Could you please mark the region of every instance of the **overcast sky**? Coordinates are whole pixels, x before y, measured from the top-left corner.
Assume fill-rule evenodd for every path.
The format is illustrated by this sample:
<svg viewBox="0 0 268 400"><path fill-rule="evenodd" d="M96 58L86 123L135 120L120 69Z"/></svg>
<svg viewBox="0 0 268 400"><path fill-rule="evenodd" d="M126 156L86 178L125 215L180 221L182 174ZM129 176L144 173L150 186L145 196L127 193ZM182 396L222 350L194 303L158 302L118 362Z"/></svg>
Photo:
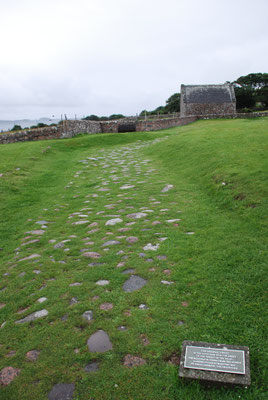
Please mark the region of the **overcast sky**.
<svg viewBox="0 0 268 400"><path fill-rule="evenodd" d="M268 0L43 0L0 0L0 58L0 119L10 119L48 117L66 114L69 118L91 114L108 115L115 113L134 115L145 109L150 110L165 104L165 100L175 92L180 92L180 84L202 84L223 83L253 72L268 72Z"/></svg>

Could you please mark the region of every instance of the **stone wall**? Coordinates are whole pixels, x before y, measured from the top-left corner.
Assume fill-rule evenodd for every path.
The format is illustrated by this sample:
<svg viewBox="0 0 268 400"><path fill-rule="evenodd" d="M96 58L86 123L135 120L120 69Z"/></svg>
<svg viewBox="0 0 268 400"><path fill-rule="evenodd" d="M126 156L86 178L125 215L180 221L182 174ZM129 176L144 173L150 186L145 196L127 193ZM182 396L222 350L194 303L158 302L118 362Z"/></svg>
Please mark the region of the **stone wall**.
<svg viewBox="0 0 268 400"><path fill-rule="evenodd" d="M101 123L97 121L81 120L66 120L62 122L62 133L61 137L63 138L67 138L76 136L77 134L84 133L92 134L101 133L102 131Z"/></svg>
<svg viewBox="0 0 268 400"><path fill-rule="evenodd" d="M268 112L256 112L252 113L244 113L226 114L220 114L204 115L200 115L196 118L199 119L237 119L242 118L240 119L247 118L268 117Z"/></svg>
<svg viewBox="0 0 268 400"><path fill-rule="evenodd" d="M185 108L184 115L186 116L190 116L194 115L198 116L207 115L205 116L212 115L236 114L236 107L235 103L233 103L227 102L229 103L211 104L212 103L205 104L189 103L185 104Z"/></svg>
<svg viewBox="0 0 268 400"><path fill-rule="evenodd" d="M170 128L172 127L181 126L188 124L195 121L198 118L195 116L188 116L190 117L180 118L175 117L177 118L162 119L156 120L138 121L136 124L136 130L139 131L152 131Z"/></svg>
<svg viewBox="0 0 268 400"><path fill-rule="evenodd" d="M119 121L115 120L113 121L105 121L101 122L101 132L106 133L117 133L118 131L118 127L120 123Z"/></svg>
<svg viewBox="0 0 268 400"><path fill-rule="evenodd" d="M119 124L121 127L125 124L134 123L136 126L136 131L151 131L165 129L172 127L185 125L186 124L194 121L198 118L194 116L189 117L181 118L176 117L172 118L148 120L141 120L136 121L132 118L127 118L119 120L94 122L90 121L70 121L68 120L64 127L65 131L64 135L61 137L70 137L74 136L79 133L118 133Z"/></svg>
<svg viewBox="0 0 268 400"><path fill-rule="evenodd" d="M209 119L228 118L226 119L242 118L268 117L268 113L264 112L257 113L237 113L204 115L181 117L182 118L177 117L155 120L135 120L132 118L127 118L116 121L101 121L73 120L63 121L63 123L57 126L53 126L49 127L32 129L15 132L11 132L4 134L0 134L0 144L5 144L18 142L39 140L63 138L70 138L82 133L92 134L105 133L117 133L119 125L131 123L136 125L136 131L154 131L173 127L186 125L199 119Z"/></svg>
<svg viewBox="0 0 268 400"><path fill-rule="evenodd" d="M76 135L82 133L94 134L99 133L118 133L118 126L131 119L125 118L124 119L109 121L100 121L78 120L71 120L63 121L63 133L62 137L66 138L75 136Z"/></svg>
<svg viewBox="0 0 268 400"><path fill-rule="evenodd" d="M29 141L42 140L60 138L62 137L62 127L54 126L52 127L48 127L36 129L32 129L14 132L12 132L4 134L0 134L0 144L4 144L11 143Z"/></svg>

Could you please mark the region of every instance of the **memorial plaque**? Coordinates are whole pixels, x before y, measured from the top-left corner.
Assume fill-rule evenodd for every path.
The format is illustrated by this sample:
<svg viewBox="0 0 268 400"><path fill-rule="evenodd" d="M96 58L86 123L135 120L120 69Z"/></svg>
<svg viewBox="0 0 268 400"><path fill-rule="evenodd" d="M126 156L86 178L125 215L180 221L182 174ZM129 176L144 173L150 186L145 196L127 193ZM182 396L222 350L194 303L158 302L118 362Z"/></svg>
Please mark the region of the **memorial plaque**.
<svg viewBox="0 0 268 400"><path fill-rule="evenodd" d="M221 372L241 374L245 374L245 351L241 350L222 349L201 347L195 346L186 346L186 352L184 366L186 368L215 371Z"/></svg>
<svg viewBox="0 0 268 400"><path fill-rule="evenodd" d="M184 378L197 379L205 383L225 385L227 386L234 385L239 385L246 386L250 385L249 349L245 346L238 346L201 342L184 341L182 351L180 363L179 376Z"/></svg>

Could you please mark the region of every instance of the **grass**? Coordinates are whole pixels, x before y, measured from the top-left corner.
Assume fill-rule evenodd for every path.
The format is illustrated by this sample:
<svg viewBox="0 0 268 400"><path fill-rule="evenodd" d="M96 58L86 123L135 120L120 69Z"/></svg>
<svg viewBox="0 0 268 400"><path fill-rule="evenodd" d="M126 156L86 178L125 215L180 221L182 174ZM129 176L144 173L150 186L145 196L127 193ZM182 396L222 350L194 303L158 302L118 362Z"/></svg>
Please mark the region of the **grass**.
<svg viewBox="0 0 268 400"><path fill-rule="evenodd" d="M158 132L92 135L82 135L73 139L22 143L0 146L0 220L1 274L0 303L6 304L0 311L0 324L7 322L0 331L0 370L8 365L21 369L20 375L8 386L0 389L3 399L45 399L53 384L65 382L76 384L74 399L147 399L255 399L265 399L267 395L267 348L265 330L267 326L267 298L265 294L267 270L267 202L268 195L267 169L267 118L260 119L200 121L187 126ZM246 389L208 389L195 382L188 383L178 379L178 366L172 361L178 356L184 339L250 346L252 385ZM99 329L106 330L113 344L113 350L102 354L89 353L86 344L88 337ZM147 285L134 293L124 293L121 287L128 277L120 272L127 268L135 268L137 274L148 280ZM35 223L40 220L50 221L39 242L22 246L26 232L41 228ZM126 215L144 208L154 210L145 218L137 221L126 234L117 231L129 221ZM44 307L49 311L48 317L18 326L15 321ZM147 252L152 262L138 255L147 243L158 243L156 232L169 239L162 242L157 252ZM101 253L104 265L92 268L81 252L83 248ZM122 362L127 353L146 359L146 365L133 368L123 367ZM88 215L89 223L98 222L99 231L89 234L89 225L73 225L79 218L74 212ZM119 214L124 221L121 225L104 227L109 215ZM94 360L99 362L100 370L90 375L84 371L85 365ZM26 361L25 354L32 349L41 351L36 363ZM103 240L120 240L120 245L103 252ZM71 250L55 249L51 241L72 240L64 245ZM139 241L129 247L124 238L115 238L123 235L139 237ZM132 150L139 166L138 171L128 158L125 147ZM87 310L92 310L94 319L89 324L80 317ZM108 183L111 169L120 179L120 184ZM37 261L17 261L34 253L41 254ZM114 303L111 311L102 311L99 307L102 302ZM109 279L110 285L100 288L94 283L100 279ZM128 170L122 171L115 157L126 160ZM133 183L136 189L120 190L121 184ZM166 184L173 184L174 188L164 195L161 191ZM145 335L151 342L145 347L140 335ZM42 295L48 299L43 305L36 302ZM70 307L69 300L77 296L78 303ZM105 157L83 163L86 157ZM161 279L175 282L169 286L161 284ZM182 219L177 223L166 223L168 219ZM108 192L97 191L101 186L110 188ZM143 303L149 307L142 311L137 307ZM167 260L159 260L156 255L167 255ZM82 286L70 287L72 282L81 282ZM125 250L126 260L116 253ZM120 325L126 325L127 331L118 331ZM107 204L114 204L115 209L106 209ZM70 315L65 322L60 318L66 314ZM126 266L115 268L123 260ZM17 353L11 357L7 356L11 350ZM151 225L156 220L162 224ZM85 245L92 240L94 245ZM163 273L168 269L171 275ZM194 235L184 234L193 231Z"/></svg>

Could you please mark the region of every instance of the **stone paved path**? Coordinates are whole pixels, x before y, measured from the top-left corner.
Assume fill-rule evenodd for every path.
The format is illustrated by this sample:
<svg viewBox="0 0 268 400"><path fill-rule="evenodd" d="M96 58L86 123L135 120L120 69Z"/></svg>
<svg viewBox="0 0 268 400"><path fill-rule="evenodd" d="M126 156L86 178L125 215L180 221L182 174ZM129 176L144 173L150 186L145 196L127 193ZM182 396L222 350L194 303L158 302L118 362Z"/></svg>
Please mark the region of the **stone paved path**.
<svg viewBox="0 0 268 400"><path fill-rule="evenodd" d="M114 311L116 304L109 301L109 294L116 291L127 298L137 291L146 291L150 285L150 278L156 269L152 263L161 265L163 273L159 281L164 290L168 290L168 286L177 284L174 280L166 280L167 275L173 274L167 256L163 251L169 239L169 231L177 228L182 217L178 208L175 213L169 211L168 195L176 188L168 181L153 182L151 178L157 176L157 172L151 165L151 161L142 157L139 149L153 145L151 141L137 143L116 149L102 151L79 162L79 168L63 190L63 199L51 210L44 209L38 221L32 221L32 229L27 231L16 248L14 258L8 263L3 277L5 282L0 288L7 290L14 275L21 278L26 288L34 278L41 285L32 293L28 294L28 306L20 308L16 315L10 315L10 320L2 321L1 329L7 329L12 323L19 327L40 318L43 324L47 324L53 302L61 300L53 299L46 293L51 285L56 284L59 274L66 275L66 291L70 293L66 305L66 309L61 318L64 324L80 304L86 281L79 280L79 266L85 264L93 294L95 286L98 291L92 298L90 305L84 308L81 313L81 322L93 327L86 344L90 353L116 351L112 338L112 332L106 332L100 329L102 319ZM48 393L48 399L63 398L73 399L74 383L64 384L58 382ZM126 354L121 363L128 367L141 366L147 361L137 355ZM66 228L60 237L53 237L53 226L62 222L61 216L66 214L65 208L71 209L64 223ZM47 264L56 266L55 275L43 280ZM86 372L102 370L96 361L84 366ZM136 306L144 314L149 308L146 303L146 296L142 296L144 303ZM38 354L37 361L42 358L42 353L29 347L27 359L32 359L29 354ZM114 329L124 332L128 330L127 326L115 323ZM86 182L88 189L86 195L80 195L80 189ZM144 345L149 345L150 340L140 332ZM144 277L139 267L141 263L147 267ZM131 310L124 310L124 318L131 318ZM95 169L97 173L88 180L88 173ZM36 305L45 301L46 309ZM12 362L8 361L6 367L11 367ZM3 378L4 384L9 384L8 380ZM153 140L159 143L164 138ZM14 378L19 374L15 369ZM72 197L67 193L72 189ZM195 232L185 232L190 236ZM77 269L77 274L70 274ZM24 371L22 365L20 375ZM6 370L2 370L3 377Z"/></svg>

